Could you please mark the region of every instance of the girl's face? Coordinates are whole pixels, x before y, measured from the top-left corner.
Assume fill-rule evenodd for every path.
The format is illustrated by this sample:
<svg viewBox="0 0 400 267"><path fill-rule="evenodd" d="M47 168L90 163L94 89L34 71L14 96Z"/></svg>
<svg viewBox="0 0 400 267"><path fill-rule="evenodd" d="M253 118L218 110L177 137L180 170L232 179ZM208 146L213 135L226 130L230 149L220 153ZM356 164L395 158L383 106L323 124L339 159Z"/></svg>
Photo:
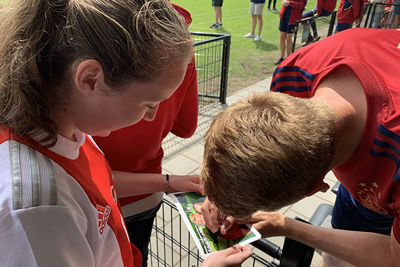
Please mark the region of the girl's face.
<svg viewBox="0 0 400 267"><path fill-rule="evenodd" d="M80 107L76 108L77 112L73 116L76 126L83 132L91 135L106 136L112 131L121 128L134 124L143 119L149 121L154 120L160 103L170 97L180 85L184 78L186 72L187 64L184 62L170 66L160 77L155 77L154 80L147 82L134 82L125 86L122 91L105 94L104 90L112 91L112 89L105 85L94 93L89 98L85 96L83 104L81 100Z"/></svg>

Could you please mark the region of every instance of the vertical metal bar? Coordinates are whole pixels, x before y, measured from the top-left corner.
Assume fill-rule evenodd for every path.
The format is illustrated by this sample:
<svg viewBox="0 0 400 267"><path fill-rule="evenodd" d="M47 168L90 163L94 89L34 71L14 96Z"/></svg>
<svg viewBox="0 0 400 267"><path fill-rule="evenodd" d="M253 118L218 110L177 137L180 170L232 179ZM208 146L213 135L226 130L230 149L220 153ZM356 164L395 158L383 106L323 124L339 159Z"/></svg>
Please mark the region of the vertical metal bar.
<svg viewBox="0 0 400 267"><path fill-rule="evenodd" d="M369 20L372 7L373 6L369 3L366 5L368 5L367 10L367 16L364 23L364 28L366 28L368 23L368 19Z"/></svg>
<svg viewBox="0 0 400 267"><path fill-rule="evenodd" d="M372 14L370 20L369 27L367 28L371 28L373 23L376 9L377 3L375 3L371 6L374 6L372 7L373 11L372 9Z"/></svg>
<svg viewBox="0 0 400 267"><path fill-rule="evenodd" d="M292 46L292 54L295 50L295 48L297 36L299 26L299 22L296 22L296 25L294 31L294 35L293 39L294 38Z"/></svg>
<svg viewBox="0 0 400 267"><path fill-rule="evenodd" d="M168 208L170 209L170 216L171 220L170 224L171 230L171 236L174 237L173 224L174 226L173 221L173 211L172 207ZM173 240L171 239L171 266L175 265L174 264L174 255L173 251L174 252L173 248L174 244L173 245Z"/></svg>
<svg viewBox="0 0 400 267"><path fill-rule="evenodd" d="M162 230L164 234L163 235L163 243L164 243L163 247L164 257L164 261L166 264L167 260L166 247L165 227L165 207L162 211L163 221Z"/></svg>
<svg viewBox="0 0 400 267"><path fill-rule="evenodd" d="M331 14L331 18L329 26L328 35L326 36L328 36L332 35L336 19L337 11L335 11Z"/></svg>
<svg viewBox="0 0 400 267"><path fill-rule="evenodd" d="M160 254L159 253L159 246L158 235L158 231L156 231L156 253L158 258ZM156 220L156 226L158 229L158 220ZM160 261L158 259L158 263L157 266L160 266L159 263L160 265ZM162 218L163 220L165 219L163 218ZM164 209L164 206L163 207Z"/></svg>
<svg viewBox="0 0 400 267"><path fill-rule="evenodd" d="M179 230L180 228L179 233L180 231L179 240L179 256L181 260L182 256L182 221L180 218L179 223ZM179 263L180 261L180 266L182 266L182 262L180 259Z"/></svg>
<svg viewBox="0 0 400 267"><path fill-rule="evenodd" d="M229 35L224 38L223 43L223 47L221 76L220 95L220 101L222 104L226 104L227 90L228 78L229 62L230 48L231 40L231 36Z"/></svg>

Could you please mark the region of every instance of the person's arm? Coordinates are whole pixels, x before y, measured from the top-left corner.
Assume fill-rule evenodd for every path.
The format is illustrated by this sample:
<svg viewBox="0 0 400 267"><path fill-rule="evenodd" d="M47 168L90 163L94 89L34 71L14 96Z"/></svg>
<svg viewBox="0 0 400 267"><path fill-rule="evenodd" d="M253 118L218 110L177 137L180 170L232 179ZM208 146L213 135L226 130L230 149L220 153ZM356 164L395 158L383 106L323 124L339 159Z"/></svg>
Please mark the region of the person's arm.
<svg viewBox="0 0 400 267"><path fill-rule="evenodd" d="M356 266L361 266L366 267L371 266L385 266L396 267L400 266L400 245L393 235L389 236L374 233L342 230L321 227L308 224L289 218L276 212L257 212L247 219L245 223L252 223L255 228L260 232L263 237L274 236L285 236L310 246L321 250Z"/></svg>
<svg viewBox="0 0 400 267"><path fill-rule="evenodd" d="M200 192L200 177L197 175L169 175L169 181L167 186L166 175L155 173L133 173L117 171L113 171L113 174L118 197L125 197L145 194L150 193L160 192L164 192L168 191L168 193L179 192Z"/></svg>
<svg viewBox="0 0 400 267"><path fill-rule="evenodd" d="M353 11L353 15L355 20L355 24L357 25L359 24L362 13L363 7L364 6L363 3L365 1L361 0L354 0L352 5Z"/></svg>
<svg viewBox="0 0 400 267"><path fill-rule="evenodd" d="M182 101L182 105L176 118L175 119L173 127L171 131L174 134L179 137L186 138L192 136L195 131L197 127L198 111L198 93L197 78L195 62L194 57L192 61L188 66L185 78L181 85L186 87L184 98ZM179 90L183 88L179 88Z"/></svg>
<svg viewBox="0 0 400 267"><path fill-rule="evenodd" d="M201 267L240 267L243 262L253 254L247 246L240 247L240 245L236 245L231 247L214 253L206 258L204 262L202 263Z"/></svg>

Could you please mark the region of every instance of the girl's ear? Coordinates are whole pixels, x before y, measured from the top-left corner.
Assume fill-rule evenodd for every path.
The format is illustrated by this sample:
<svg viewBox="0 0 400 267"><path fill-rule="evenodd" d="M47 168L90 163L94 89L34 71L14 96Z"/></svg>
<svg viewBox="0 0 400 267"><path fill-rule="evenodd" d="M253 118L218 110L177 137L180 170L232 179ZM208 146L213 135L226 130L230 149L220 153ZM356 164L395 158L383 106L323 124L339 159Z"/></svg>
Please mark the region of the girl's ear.
<svg viewBox="0 0 400 267"><path fill-rule="evenodd" d="M105 85L104 78L104 72L101 64L97 60L91 59L87 59L89 60L84 60L79 63L74 74L74 82L76 87L81 93L85 95L89 95L93 93L96 88L101 88Z"/></svg>

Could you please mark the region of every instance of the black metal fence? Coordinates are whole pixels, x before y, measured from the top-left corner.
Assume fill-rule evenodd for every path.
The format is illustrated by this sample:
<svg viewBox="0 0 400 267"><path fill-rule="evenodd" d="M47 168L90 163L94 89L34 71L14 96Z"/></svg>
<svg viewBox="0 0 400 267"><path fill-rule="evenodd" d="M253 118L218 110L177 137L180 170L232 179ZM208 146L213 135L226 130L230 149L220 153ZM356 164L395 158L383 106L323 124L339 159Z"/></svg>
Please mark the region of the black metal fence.
<svg viewBox="0 0 400 267"><path fill-rule="evenodd" d="M193 240L175 205L168 200L164 199L153 226L153 231L149 248L149 253L148 266L153 267L166 266L170 267L174 266L187 267L199 267L203 261ZM278 257L282 254L279 247L269 241L264 241L263 245L253 248L253 255L243 263L243 267L249 266L256 267L275 267L279 266L279 262L274 261L272 257L267 254L268 253Z"/></svg>
<svg viewBox="0 0 400 267"><path fill-rule="evenodd" d="M148 267L160 266L199 267L203 261L195 244L190 234L175 205L171 202L164 198L160 209L155 220L149 248L149 252ZM253 252L252 256L241 265L243 267L310 267L315 249L293 240L286 238L282 248L267 239L263 238L248 245ZM317 221L321 214L317 214ZM298 218L295 219L308 223Z"/></svg>
<svg viewBox="0 0 400 267"><path fill-rule="evenodd" d="M395 15L395 11L400 9L400 5L398 4L373 3L375 4L367 4L364 9L363 16L359 27L370 28L399 28L399 23L400 15Z"/></svg>
<svg viewBox="0 0 400 267"><path fill-rule="evenodd" d="M328 16L318 16L305 18L298 21L297 22L295 29L293 42L292 51L293 52L299 48L300 48L318 40L329 36L333 34L336 18L337 11L335 11ZM318 38L314 38L315 34L316 30Z"/></svg>
<svg viewBox="0 0 400 267"><path fill-rule="evenodd" d="M199 112L205 106L212 103L218 102L226 104L229 59L231 36L227 34L196 32L190 32L194 41L194 49L198 82Z"/></svg>

